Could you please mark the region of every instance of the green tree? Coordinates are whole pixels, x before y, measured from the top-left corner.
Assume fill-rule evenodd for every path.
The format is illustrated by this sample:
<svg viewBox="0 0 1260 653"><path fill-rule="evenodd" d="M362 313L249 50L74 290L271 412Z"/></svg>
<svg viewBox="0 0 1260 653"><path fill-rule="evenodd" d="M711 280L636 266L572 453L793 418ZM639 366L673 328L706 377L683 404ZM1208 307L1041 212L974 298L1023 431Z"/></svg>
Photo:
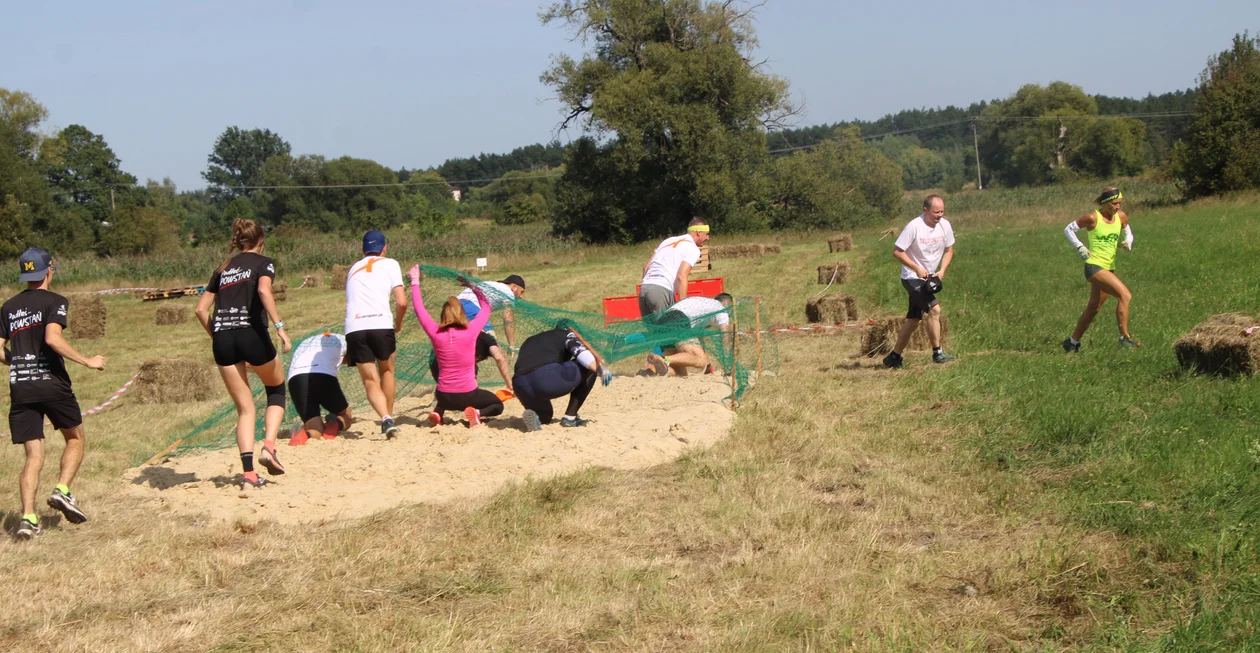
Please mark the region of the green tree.
<svg viewBox="0 0 1260 653"><path fill-rule="evenodd" d="M291 146L277 134L267 129L243 130L234 126L226 129L217 139L208 158L208 168L201 174L209 185L212 195L217 199L226 200L253 194L251 190L240 187L263 185L262 174L263 167L267 160L273 156L290 154Z"/></svg>
<svg viewBox="0 0 1260 653"><path fill-rule="evenodd" d="M26 238L30 232L30 224L29 207L12 195L5 195L0 200L0 259L9 259L18 257L27 247Z"/></svg>
<svg viewBox="0 0 1260 653"><path fill-rule="evenodd" d="M152 255L171 253L179 249L180 239L177 226L172 218L151 206L129 206L119 208L115 213L115 220L107 227L103 228L97 245L97 253L102 256Z"/></svg>
<svg viewBox="0 0 1260 653"><path fill-rule="evenodd" d="M402 202L402 186L398 184L395 173L389 168L370 160L353 158L348 156L328 161L323 168L323 174L326 185L344 187L325 189L324 209L338 215L345 221L343 228L358 231L375 228L382 229L401 224L407 218Z"/></svg>
<svg viewBox="0 0 1260 653"><path fill-rule="evenodd" d="M1236 190L1260 187L1260 37L1254 38L1245 33L1234 36L1232 47L1212 57L1199 79L1199 92L1192 121L1183 139L1173 147L1172 169L1187 196L1196 197Z"/></svg>
<svg viewBox="0 0 1260 653"><path fill-rule="evenodd" d="M39 223L43 223L53 212L52 201L42 169L36 160L42 137L38 130L40 124L46 116L46 110L27 93L0 88L0 208L3 214L0 218L0 237L8 248L39 238L30 232Z"/></svg>
<svg viewBox="0 0 1260 653"><path fill-rule="evenodd" d="M570 148L564 174L557 183L554 227L561 234L577 234L586 240L631 242L676 232L694 215L705 215L719 229L746 204L757 200L754 165L766 155L765 128L776 126L793 111L786 100L787 82L766 72L751 60L756 42L750 14L729 3L690 0L569 0L552 4L541 16L545 24L559 23L570 28L578 38L596 45L579 60L560 54L540 79L555 91L567 114L561 126L580 125L586 134Z"/></svg>
<svg viewBox="0 0 1260 653"><path fill-rule="evenodd" d="M543 221L549 218L548 202L540 193L534 193L527 195L516 195L505 204L502 218L497 221L501 224L524 224Z"/></svg>
<svg viewBox="0 0 1260 653"><path fill-rule="evenodd" d="M98 225L109 222L115 206L135 205L145 202L147 194L136 189L137 178L120 169L120 161L101 135L95 134L81 125L70 125L44 144L39 157L45 167L48 183L58 205L62 207L74 206L80 209L79 214L88 219L89 224Z"/></svg>

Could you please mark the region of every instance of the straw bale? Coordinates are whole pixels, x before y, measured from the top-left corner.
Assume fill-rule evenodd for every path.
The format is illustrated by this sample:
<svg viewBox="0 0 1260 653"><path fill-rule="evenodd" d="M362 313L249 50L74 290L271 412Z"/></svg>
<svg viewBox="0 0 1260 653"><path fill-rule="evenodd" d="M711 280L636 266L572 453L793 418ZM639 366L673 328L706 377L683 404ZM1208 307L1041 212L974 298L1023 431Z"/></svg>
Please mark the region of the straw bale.
<svg viewBox="0 0 1260 653"><path fill-rule="evenodd" d="M864 354L871 357L885 355L891 352L895 346L900 329L905 320L905 317L888 317L876 319L863 330L861 347ZM912 334L907 350L914 351L931 351L931 346L927 334L926 320L921 320L918 327ZM949 332L948 317L940 316L942 348L947 345Z"/></svg>
<svg viewBox="0 0 1260 653"><path fill-rule="evenodd" d="M852 294L836 293L810 299L806 305L806 315L809 323L839 324L856 320L858 316L856 299Z"/></svg>
<svg viewBox="0 0 1260 653"><path fill-rule="evenodd" d="M851 234L840 234L828 239L829 249L831 253L847 251L851 251L853 242Z"/></svg>
<svg viewBox="0 0 1260 653"><path fill-rule="evenodd" d="M846 284L851 266L846 262L840 262L836 263L824 264L818 266L818 284L827 285L833 283L833 276L835 284Z"/></svg>
<svg viewBox="0 0 1260 653"><path fill-rule="evenodd" d="M1235 313L1214 315L1179 338L1173 345L1180 366L1193 372L1229 376L1245 375L1255 373L1260 364L1260 331L1246 336L1244 329L1258 324L1257 319Z"/></svg>
<svg viewBox="0 0 1260 653"><path fill-rule="evenodd" d="M274 301L280 302L282 301L286 301L286 297L288 286L287 282L274 283L272 287L272 293Z"/></svg>
<svg viewBox="0 0 1260 653"><path fill-rule="evenodd" d="M190 317L190 311L188 307L176 304L166 304L157 306L156 315L156 325L174 325L186 323Z"/></svg>
<svg viewBox="0 0 1260 653"><path fill-rule="evenodd" d="M319 283L317 279L314 275L306 275L304 278L302 284L298 287L303 288L314 288L319 286Z"/></svg>
<svg viewBox="0 0 1260 653"><path fill-rule="evenodd" d="M709 250L711 259L757 258L765 255L781 253L781 246L777 244L734 244L713 246Z"/></svg>
<svg viewBox="0 0 1260 653"><path fill-rule="evenodd" d="M335 290L344 290L345 288L350 266L334 265L332 269L332 273L331 288Z"/></svg>
<svg viewBox="0 0 1260 653"><path fill-rule="evenodd" d="M78 294L67 297L69 302L67 331L76 339L97 339L106 336L107 314L105 303L100 296L85 294Z"/></svg>
<svg viewBox="0 0 1260 653"><path fill-rule="evenodd" d="M129 393L134 400L140 403L177 403L208 400L217 397L217 375L210 365L192 360L175 358L151 360L142 363L137 377Z"/></svg>

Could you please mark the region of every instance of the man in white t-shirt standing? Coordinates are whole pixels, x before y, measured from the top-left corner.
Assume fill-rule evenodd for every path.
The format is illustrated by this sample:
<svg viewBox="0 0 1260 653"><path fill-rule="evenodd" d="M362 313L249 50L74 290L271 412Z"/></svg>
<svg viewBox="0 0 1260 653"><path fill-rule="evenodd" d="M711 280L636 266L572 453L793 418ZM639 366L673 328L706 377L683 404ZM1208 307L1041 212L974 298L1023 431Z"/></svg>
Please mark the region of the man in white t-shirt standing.
<svg viewBox="0 0 1260 653"><path fill-rule="evenodd" d="M685 235L668 238L660 243L644 267L638 301L641 315L645 320L655 314L664 312L675 303L675 292L680 300L687 298L687 282L692 267L699 262L701 255L700 246L709 240L709 226L705 220L695 216L690 222Z"/></svg>
<svg viewBox="0 0 1260 653"><path fill-rule="evenodd" d="M675 326L680 329L696 329L716 327L720 331L727 332L730 324L730 316L727 310L733 302L733 297L725 292L711 299L699 296L683 299L668 308L661 316L658 322L661 327ZM661 377L672 373L677 376L686 376L689 368L704 369L709 363L708 356L698 338L692 338L675 343L674 347L665 347L662 354L648 353L648 365Z"/></svg>
<svg viewBox="0 0 1260 653"><path fill-rule="evenodd" d="M290 446L304 445L309 437L308 433L322 433L323 439L330 440L352 423L351 411L338 380L338 368L346 362L347 347L345 337L327 331L303 340L294 350L288 370L288 384L289 394L300 420L299 424L292 430L289 442ZM321 409L328 412L326 418L322 417Z"/></svg>
<svg viewBox="0 0 1260 653"><path fill-rule="evenodd" d="M515 300L525 294L526 282L520 275L512 274L500 281L485 281L477 284L488 300L492 311L503 309L508 348L515 346L514 316L511 308ZM480 305L471 288L466 288L457 295L467 317L470 321L480 313ZM488 320L483 331L495 337L493 327Z"/></svg>
<svg viewBox="0 0 1260 653"><path fill-rule="evenodd" d="M365 257L350 267L346 283L346 311L345 326L348 362L359 371L370 404L380 417L382 433L392 439L399 432L392 418L396 390L395 371L396 334L400 332L407 306L400 267L396 261L384 256L387 248L384 233L373 229L363 236L363 252Z"/></svg>
<svg viewBox="0 0 1260 653"><path fill-rule="evenodd" d="M916 328L925 316L929 341L933 349L933 362L944 363L954 359L945 353L941 345L940 304L934 293L941 291L941 283L952 260L955 240L952 226L944 217L945 211L943 199L935 194L924 199L922 214L909 222L895 242L893 257L902 264L901 273L902 284L909 294L909 308L893 351L883 359L883 364L890 368L901 368L904 363L902 354Z"/></svg>

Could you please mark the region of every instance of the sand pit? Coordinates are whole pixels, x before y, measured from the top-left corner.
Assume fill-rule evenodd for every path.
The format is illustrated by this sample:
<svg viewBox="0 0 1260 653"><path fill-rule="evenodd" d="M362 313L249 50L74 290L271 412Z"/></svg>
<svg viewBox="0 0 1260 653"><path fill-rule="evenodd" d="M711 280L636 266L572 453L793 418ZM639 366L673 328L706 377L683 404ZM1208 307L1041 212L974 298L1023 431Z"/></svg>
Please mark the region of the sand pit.
<svg viewBox="0 0 1260 653"><path fill-rule="evenodd" d="M153 466L130 469L123 475L127 492L151 502L158 514L203 515L215 520L266 519L288 523L315 522L343 517L356 517L401 505L478 498L494 493L507 482L549 477L593 466L635 470L670 461L690 447L710 445L725 437L733 421L732 412L721 403L731 390L720 376L694 376L683 378L619 377L608 388L596 387L580 414L593 422L582 429L562 429L556 422L535 433L523 433L520 402L509 400L505 415L473 430L459 424L431 427L419 424L431 402L431 394L399 399L396 412L402 432L395 441L385 441L376 422L357 421L346 436L330 441L312 439L306 446L290 447L282 438L278 452L289 473L271 478L271 486L241 491L239 457L235 447L180 456ZM557 416L563 411L564 402L557 400Z"/></svg>

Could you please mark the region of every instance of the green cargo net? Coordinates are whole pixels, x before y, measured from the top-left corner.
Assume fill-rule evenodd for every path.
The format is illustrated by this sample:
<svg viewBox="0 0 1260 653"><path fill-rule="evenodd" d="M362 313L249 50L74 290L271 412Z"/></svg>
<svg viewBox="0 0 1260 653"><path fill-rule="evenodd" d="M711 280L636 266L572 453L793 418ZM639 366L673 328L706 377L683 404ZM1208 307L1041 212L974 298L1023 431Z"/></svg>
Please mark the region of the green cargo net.
<svg viewBox="0 0 1260 653"><path fill-rule="evenodd" d="M779 360L777 344L772 333L761 331L769 326L758 300L742 297L726 309L687 319L679 314L666 312L657 317L606 324L602 315L554 308L515 298L508 308L494 309L490 320L501 347L508 353L507 331L509 316L514 337L512 345L518 347L528 336L554 328L562 322L576 330L618 375L634 375L644 368L647 353L667 349L686 341L698 342L707 354L716 374L722 374L732 389L727 399L734 404L753 386L759 374L777 373ZM398 335L395 369L397 397L419 396L436 384L429 370L434 350L409 307L402 333ZM235 445L236 409L225 391L223 403L206 416L180 426L168 441L168 446L178 442L172 456L200 449L226 448ZM421 287L426 309L437 319L443 303L463 289L459 283L460 277L479 283L483 281L449 268L424 265ZM362 417L375 418L356 368L341 367L337 377L357 421ZM255 374L249 376L257 409L256 438L264 438L265 390ZM494 388L505 385L492 359L478 364L477 377L480 387ZM341 333L344 326L340 323L313 330L292 340L293 352L304 339L327 332ZM492 286L482 285L482 290L495 306L508 299ZM287 428L299 419L290 397L281 429ZM726 332L717 327L717 315L724 314L729 318ZM280 354L287 371L291 354ZM604 391L617 392L616 380ZM513 355L509 353L509 365L514 363Z"/></svg>

